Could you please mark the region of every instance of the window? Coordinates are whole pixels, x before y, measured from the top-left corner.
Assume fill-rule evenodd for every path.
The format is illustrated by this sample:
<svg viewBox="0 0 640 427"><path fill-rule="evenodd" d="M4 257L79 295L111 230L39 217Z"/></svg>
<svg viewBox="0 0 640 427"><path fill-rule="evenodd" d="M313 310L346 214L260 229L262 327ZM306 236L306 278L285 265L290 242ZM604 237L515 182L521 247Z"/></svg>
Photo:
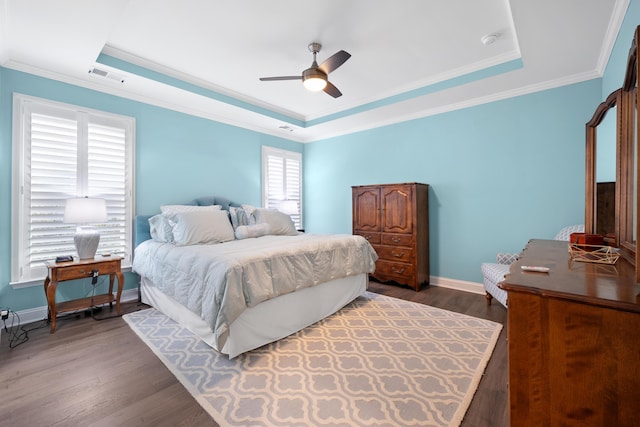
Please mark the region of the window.
<svg viewBox="0 0 640 427"><path fill-rule="evenodd" d="M47 274L45 262L59 255L75 254L74 237L76 225L63 223L65 199L86 196L106 199L108 222L95 225L101 235L98 254L108 253L123 256L123 266L130 266L132 249L134 118L126 117L16 94L14 98L12 213L12 283L23 283L43 279Z"/></svg>
<svg viewBox="0 0 640 427"><path fill-rule="evenodd" d="M302 157L301 153L284 150L263 146L262 151L262 169L263 173L262 186L263 207L267 208L274 208L290 215L297 229L302 229Z"/></svg>

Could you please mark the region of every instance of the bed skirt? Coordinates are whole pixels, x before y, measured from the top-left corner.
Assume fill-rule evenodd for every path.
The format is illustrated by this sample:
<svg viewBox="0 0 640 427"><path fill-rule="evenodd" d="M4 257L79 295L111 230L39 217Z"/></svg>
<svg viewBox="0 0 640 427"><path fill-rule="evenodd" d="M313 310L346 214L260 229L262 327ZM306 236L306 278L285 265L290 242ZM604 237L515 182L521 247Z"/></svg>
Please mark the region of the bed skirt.
<svg viewBox="0 0 640 427"><path fill-rule="evenodd" d="M154 307L175 321L183 325L214 349L233 358L240 354L285 337L302 329L334 313L365 292L368 284L368 274L361 274L337 279L294 292L288 293L246 309L230 326L229 338L222 349L217 349L213 332L203 319L160 291L150 280L142 277L140 282L142 302Z"/></svg>

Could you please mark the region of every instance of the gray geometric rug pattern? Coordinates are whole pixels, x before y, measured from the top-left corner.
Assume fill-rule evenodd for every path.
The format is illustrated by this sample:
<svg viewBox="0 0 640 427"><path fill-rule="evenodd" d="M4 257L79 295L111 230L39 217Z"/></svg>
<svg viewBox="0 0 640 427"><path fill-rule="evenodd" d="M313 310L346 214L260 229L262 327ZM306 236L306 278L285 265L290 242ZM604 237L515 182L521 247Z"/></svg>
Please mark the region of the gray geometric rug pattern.
<svg viewBox="0 0 640 427"><path fill-rule="evenodd" d="M239 356L233 360L212 350L189 331L153 308L124 315L128 324L165 364L220 426L314 426L456 426L460 424L471 401L502 328L500 324L424 305L367 292L335 314L291 336Z"/></svg>

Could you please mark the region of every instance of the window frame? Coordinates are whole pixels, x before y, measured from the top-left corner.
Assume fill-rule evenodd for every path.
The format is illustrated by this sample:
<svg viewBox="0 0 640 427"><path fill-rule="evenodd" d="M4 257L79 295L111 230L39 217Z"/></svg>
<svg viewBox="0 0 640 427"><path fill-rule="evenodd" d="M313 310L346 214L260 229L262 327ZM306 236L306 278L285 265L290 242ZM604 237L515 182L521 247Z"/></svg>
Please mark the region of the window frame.
<svg viewBox="0 0 640 427"><path fill-rule="evenodd" d="M292 160L299 162L298 185L298 206L297 215L299 218L299 223L295 225L297 229L303 229L303 181L303 164L302 153L268 146L262 146L262 206L265 208L279 208L276 206L270 206L268 199L268 189L269 173L268 160L269 156L281 157L285 161ZM286 188L286 168L286 166L283 171L283 182ZM291 200L296 200L287 198L286 189L282 189L285 194L285 199L282 201Z"/></svg>
<svg viewBox="0 0 640 427"><path fill-rule="evenodd" d="M29 221L31 211L27 204L31 190L26 188L27 180L31 181L26 172L32 173L28 150L31 146L29 123L31 114L48 114L54 117L62 117L76 121L77 126L78 152L85 151L89 145L88 125L102 125L115 122L124 129L125 152L124 167L124 252L122 264L123 269L129 269L132 263L133 241L133 219L135 215L135 149L136 119L131 117L17 93L13 93L12 172L11 195L11 287L17 288L40 285L47 274L46 268L29 266L31 255L27 251L29 237ZM88 168L88 159L84 156L77 160L76 166L80 174L85 174ZM87 196L87 188L77 189L85 194L70 195L70 197ZM73 246L73 237L69 239Z"/></svg>

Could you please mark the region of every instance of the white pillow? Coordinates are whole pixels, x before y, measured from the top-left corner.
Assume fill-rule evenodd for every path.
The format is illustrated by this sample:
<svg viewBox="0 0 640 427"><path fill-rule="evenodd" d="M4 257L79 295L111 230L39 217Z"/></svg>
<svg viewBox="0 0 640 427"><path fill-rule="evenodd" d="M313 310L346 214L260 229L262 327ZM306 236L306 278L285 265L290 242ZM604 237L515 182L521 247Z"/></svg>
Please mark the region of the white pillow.
<svg viewBox="0 0 640 427"><path fill-rule="evenodd" d="M271 230L271 234L276 235L297 235L298 233L290 216L279 211L271 209L257 208L254 213L256 223L265 223L269 224Z"/></svg>
<svg viewBox="0 0 640 427"><path fill-rule="evenodd" d="M260 224L246 225L242 225L237 227L235 231L235 237L239 240L249 238L255 238L271 234L271 228L269 224L265 223L258 223Z"/></svg>
<svg viewBox="0 0 640 427"><path fill-rule="evenodd" d="M234 232L226 212L222 210L196 210L194 211L175 213L175 224L173 228L174 243L181 246L188 245L219 243L234 240Z"/></svg>
<svg viewBox="0 0 640 427"><path fill-rule="evenodd" d="M199 206L193 205L164 205L160 207L162 214L168 217L173 220L175 215L179 213L187 212L200 211L212 211L221 210L222 206L220 205Z"/></svg>
<svg viewBox="0 0 640 427"><path fill-rule="evenodd" d="M158 214L153 216L149 218L150 232L151 238L156 241L167 243L172 243L174 239L172 229L173 229L173 225L169 218L163 215Z"/></svg>

